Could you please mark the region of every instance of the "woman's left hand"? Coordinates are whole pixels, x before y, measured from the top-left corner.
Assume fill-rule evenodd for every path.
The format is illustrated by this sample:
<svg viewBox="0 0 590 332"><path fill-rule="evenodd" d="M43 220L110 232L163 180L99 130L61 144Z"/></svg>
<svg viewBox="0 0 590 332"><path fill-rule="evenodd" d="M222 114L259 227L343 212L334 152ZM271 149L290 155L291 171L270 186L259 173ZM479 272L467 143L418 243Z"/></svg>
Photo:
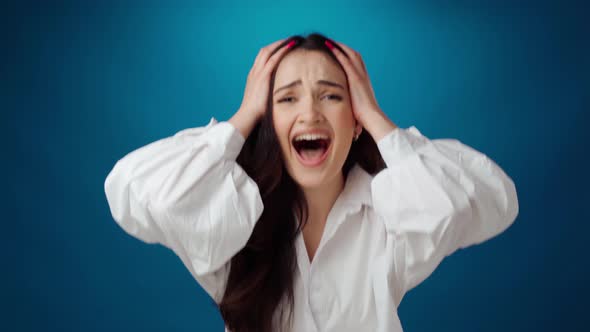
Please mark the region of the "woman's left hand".
<svg viewBox="0 0 590 332"><path fill-rule="evenodd" d="M331 42L335 43L345 51L348 57L337 48L330 45L330 41L325 42L344 68L347 76L350 94L353 113L356 119L365 127L365 116L370 112L375 112L382 113L379 107L364 63L360 54L356 51L342 43L331 40Z"/></svg>
<svg viewBox="0 0 590 332"><path fill-rule="evenodd" d="M398 126L385 115L379 107L364 63L360 54L342 43L331 40L325 43L330 48L344 69L347 76L353 114L356 119L371 135L376 142L393 130ZM341 47L346 53L346 55L336 47L330 44L331 41Z"/></svg>

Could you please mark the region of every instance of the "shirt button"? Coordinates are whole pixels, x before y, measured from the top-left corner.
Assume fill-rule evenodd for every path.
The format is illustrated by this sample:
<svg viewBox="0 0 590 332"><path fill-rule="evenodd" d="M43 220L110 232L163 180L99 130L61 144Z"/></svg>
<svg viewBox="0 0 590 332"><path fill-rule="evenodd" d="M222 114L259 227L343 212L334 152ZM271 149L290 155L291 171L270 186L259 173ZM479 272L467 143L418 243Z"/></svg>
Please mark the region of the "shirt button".
<svg viewBox="0 0 590 332"><path fill-rule="evenodd" d="M311 281L310 294L309 299L310 297L310 303L312 310L316 313L324 312L326 308L325 307L325 289L323 288L323 284L321 279L319 275L314 275Z"/></svg>

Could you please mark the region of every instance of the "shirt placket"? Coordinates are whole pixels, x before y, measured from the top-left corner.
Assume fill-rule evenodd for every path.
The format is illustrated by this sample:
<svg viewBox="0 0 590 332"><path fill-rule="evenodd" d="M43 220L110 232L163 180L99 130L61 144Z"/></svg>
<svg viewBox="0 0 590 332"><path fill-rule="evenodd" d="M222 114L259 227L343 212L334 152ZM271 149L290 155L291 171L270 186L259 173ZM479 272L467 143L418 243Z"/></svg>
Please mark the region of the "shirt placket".
<svg viewBox="0 0 590 332"><path fill-rule="evenodd" d="M301 232L297 239L297 260L299 269L301 276L301 281L303 284L303 289L306 290L303 295L305 298L300 302L304 303L303 308L302 308L305 312L304 316L310 318L305 320L305 325L306 331L317 332L319 331L317 322L313 313L310 306L310 294L308 290L310 289L310 267L309 260L305 246L304 240Z"/></svg>
<svg viewBox="0 0 590 332"><path fill-rule="evenodd" d="M310 263L302 234L300 234L298 244L298 263L302 274L302 278L306 291L306 310L312 319L311 322L314 326L310 327L310 331L318 331L322 329L322 323L327 321L331 308L330 309L329 286L323 274L321 266L318 262L321 262L321 252L327 240L329 240L327 236L334 230L330 229L336 224L334 218L343 218L342 210L339 206L340 200L337 200L334 205L327 218L323 234L315 254L314 260Z"/></svg>

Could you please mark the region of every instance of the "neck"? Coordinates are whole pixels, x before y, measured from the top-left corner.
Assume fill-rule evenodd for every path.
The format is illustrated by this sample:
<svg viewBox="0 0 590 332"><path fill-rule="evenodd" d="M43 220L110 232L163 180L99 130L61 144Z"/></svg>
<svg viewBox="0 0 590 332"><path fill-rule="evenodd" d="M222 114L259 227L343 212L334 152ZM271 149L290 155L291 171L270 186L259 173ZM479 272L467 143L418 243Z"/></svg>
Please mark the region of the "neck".
<svg viewBox="0 0 590 332"><path fill-rule="evenodd" d="M324 224L332 207L342 191L344 187L344 177L342 171L340 171L339 175L334 178L330 183L326 183L318 187L312 188L303 188L304 193L308 208L309 214L309 218L308 223L316 225L313 226L318 226L317 223Z"/></svg>

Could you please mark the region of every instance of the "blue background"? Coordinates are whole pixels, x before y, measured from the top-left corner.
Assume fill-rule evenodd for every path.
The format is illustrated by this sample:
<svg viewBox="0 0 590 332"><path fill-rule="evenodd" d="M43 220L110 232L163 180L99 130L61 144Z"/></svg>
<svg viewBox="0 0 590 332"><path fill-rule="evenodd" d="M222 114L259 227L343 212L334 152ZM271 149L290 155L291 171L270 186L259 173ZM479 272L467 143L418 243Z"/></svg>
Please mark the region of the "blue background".
<svg viewBox="0 0 590 332"><path fill-rule="evenodd" d="M248 72L260 48L280 38L317 31L357 49L364 58L381 108L401 127L415 126L429 138L456 138L481 151L497 162L516 182L521 212L512 228L485 243L462 250L444 260L430 278L406 295L398 311L405 331L561 331L578 329L589 323L588 307L590 268L587 245L589 231L588 128L590 73L585 7L575 3L440 1L433 0L389 3L296 1L289 4L225 1L222 5L172 2L111 3L69 2L48 4L22 3L2 9L2 62L0 66L0 99L5 175L2 198L3 206L2 331L223 331L220 314L174 253L159 245L147 245L127 235L112 219L103 190L104 180L118 159L136 148L189 127L204 126L212 116L225 121L239 108Z"/></svg>

